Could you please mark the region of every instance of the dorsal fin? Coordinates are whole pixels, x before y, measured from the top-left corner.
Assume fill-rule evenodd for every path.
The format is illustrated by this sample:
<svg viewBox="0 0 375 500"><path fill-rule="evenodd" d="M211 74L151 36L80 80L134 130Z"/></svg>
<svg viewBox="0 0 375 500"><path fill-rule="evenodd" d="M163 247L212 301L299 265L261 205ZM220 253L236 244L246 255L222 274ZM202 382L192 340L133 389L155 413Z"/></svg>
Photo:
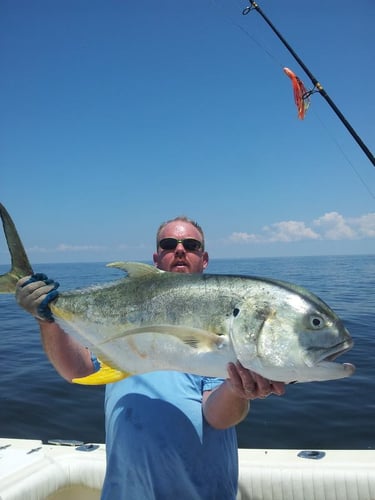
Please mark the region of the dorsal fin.
<svg viewBox="0 0 375 500"><path fill-rule="evenodd" d="M158 274L165 272L153 266L144 263L134 262L115 262L107 264L107 267L112 267L120 269L128 273L129 277L143 277L149 275Z"/></svg>

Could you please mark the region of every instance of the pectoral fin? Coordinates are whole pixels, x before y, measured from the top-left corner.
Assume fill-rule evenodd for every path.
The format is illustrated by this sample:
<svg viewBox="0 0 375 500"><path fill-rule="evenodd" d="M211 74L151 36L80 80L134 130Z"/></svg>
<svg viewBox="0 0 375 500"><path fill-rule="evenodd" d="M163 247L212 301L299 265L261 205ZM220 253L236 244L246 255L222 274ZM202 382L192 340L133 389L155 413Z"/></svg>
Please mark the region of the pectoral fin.
<svg viewBox="0 0 375 500"><path fill-rule="evenodd" d="M130 373L120 371L111 367L100 361L100 369L92 374L85 377L77 378L73 379L72 382L77 384L88 385L104 385L109 383L113 383L121 380L131 375Z"/></svg>
<svg viewBox="0 0 375 500"><path fill-rule="evenodd" d="M103 344L107 343L119 338L141 334L160 334L169 335L177 338L190 347L200 350L211 350L221 348L227 340L227 336L220 335L201 329L190 327L165 324L167 325L150 325L142 327L128 329L124 332L106 339Z"/></svg>
<svg viewBox="0 0 375 500"><path fill-rule="evenodd" d="M111 337L106 339L103 344L122 338L142 334L147 334L170 335L178 339L193 349L204 351L211 351L222 348L228 340L226 336L214 334L214 333L199 329L173 325L151 325L143 327L135 328L127 330L123 333ZM124 372L111 367L100 360L100 369L96 372L88 376L80 378L76 378L71 381L74 383L88 385L101 385L116 382L132 375L132 373Z"/></svg>

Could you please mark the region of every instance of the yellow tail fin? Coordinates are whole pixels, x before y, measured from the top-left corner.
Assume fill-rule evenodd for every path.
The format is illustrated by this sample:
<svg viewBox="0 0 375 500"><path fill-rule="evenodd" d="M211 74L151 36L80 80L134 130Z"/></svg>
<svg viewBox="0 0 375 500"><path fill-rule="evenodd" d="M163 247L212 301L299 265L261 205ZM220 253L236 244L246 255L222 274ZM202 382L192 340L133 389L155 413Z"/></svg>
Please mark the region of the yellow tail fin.
<svg viewBox="0 0 375 500"><path fill-rule="evenodd" d="M88 385L104 385L110 383L116 382L125 378L131 375L130 373L120 371L113 368L107 365L100 360L100 369L92 374L85 377L77 378L73 379L72 382L77 384Z"/></svg>

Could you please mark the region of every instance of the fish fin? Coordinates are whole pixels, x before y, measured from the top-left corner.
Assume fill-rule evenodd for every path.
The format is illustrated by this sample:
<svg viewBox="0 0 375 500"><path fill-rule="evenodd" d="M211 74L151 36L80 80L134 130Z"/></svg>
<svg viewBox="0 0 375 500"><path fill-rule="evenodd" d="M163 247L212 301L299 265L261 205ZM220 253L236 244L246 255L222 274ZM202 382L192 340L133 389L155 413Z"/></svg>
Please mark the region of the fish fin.
<svg viewBox="0 0 375 500"><path fill-rule="evenodd" d="M0 202L0 215L3 224L4 232L11 257L11 270L7 273L0 276L0 293L14 293L16 284L19 279L25 276L32 275L33 271L25 251L24 247L16 229L15 224L4 206Z"/></svg>
<svg viewBox="0 0 375 500"><path fill-rule="evenodd" d="M71 381L76 384L89 385L104 385L109 383L113 383L121 380L131 375L130 373L124 372L111 367L100 360L100 369L92 374L84 377L79 378L75 378Z"/></svg>
<svg viewBox="0 0 375 500"><path fill-rule="evenodd" d="M107 267L112 267L120 269L128 273L129 277L140 277L149 275L156 274L164 273L165 272L155 267L148 264L136 262L115 262L107 264Z"/></svg>
<svg viewBox="0 0 375 500"><path fill-rule="evenodd" d="M110 342L118 338L142 334L161 334L174 336L183 342L183 343L199 350L203 350L212 349L212 347L221 348L228 339L226 335L220 335L204 330L196 328L176 325L170 325L166 324L164 325L152 325L136 328L132 328L115 336L109 338L104 341L103 344Z"/></svg>

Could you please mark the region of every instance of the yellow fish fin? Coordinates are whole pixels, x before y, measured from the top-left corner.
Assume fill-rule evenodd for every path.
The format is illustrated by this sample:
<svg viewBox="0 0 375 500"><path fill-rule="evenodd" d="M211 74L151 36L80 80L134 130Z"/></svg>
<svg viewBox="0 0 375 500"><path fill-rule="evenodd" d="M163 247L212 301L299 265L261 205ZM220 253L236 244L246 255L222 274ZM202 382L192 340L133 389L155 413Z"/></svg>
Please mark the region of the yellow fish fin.
<svg viewBox="0 0 375 500"><path fill-rule="evenodd" d="M72 382L77 384L88 385L104 385L109 383L113 383L121 380L131 375L130 373L120 371L111 367L100 361L100 369L92 374L85 377L77 378L73 379Z"/></svg>

